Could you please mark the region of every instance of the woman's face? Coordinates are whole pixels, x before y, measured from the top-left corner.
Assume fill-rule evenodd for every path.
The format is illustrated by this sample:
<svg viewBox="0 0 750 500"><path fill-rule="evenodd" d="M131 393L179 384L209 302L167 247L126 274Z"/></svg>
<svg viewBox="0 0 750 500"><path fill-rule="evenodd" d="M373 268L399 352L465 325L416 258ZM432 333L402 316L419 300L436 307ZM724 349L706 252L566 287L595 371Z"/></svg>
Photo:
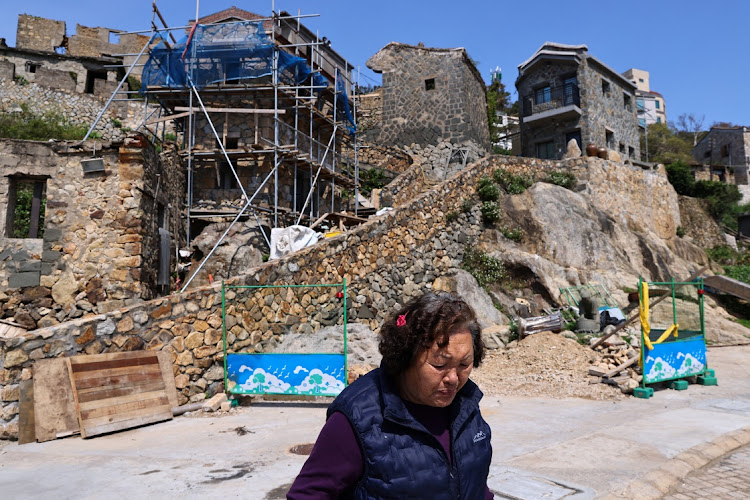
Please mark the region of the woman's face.
<svg viewBox="0 0 750 500"><path fill-rule="evenodd" d="M474 352L471 334L467 328L451 334L448 338L448 344L442 347L435 343L429 348L419 353L410 367L401 375L400 384L400 393L402 398L413 403L437 407L445 407L451 404L457 393L465 384L473 368Z"/></svg>

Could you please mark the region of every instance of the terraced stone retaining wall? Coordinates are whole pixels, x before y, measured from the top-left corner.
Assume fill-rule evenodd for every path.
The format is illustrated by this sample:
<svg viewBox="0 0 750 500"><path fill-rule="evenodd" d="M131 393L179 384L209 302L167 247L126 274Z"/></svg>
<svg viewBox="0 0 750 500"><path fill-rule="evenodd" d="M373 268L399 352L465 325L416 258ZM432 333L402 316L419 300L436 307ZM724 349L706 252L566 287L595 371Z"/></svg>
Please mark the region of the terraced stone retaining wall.
<svg viewBox="0 0 750 500"><path fill-rule="evenodd" d="M424 194L418 195L420 179L418 169L409 170L392 184L415 182L416 187L402 188L395 197L403 204L396 209L349 232L326 240L279 260L266 263L232 280L233 285L305 284L348 282L348 313L350 321L363 323L377 330L386 316L403 302L421 293L437 279L460 266L465 250L483 229L477 203L467 214L461 210L462 202L473 197L477 179L501 167L525 175L544 176L553 169L575 170L581 178L588 174L588 188L593 192L616 190L636 196L615 208L638 214L642 200L667 197L669 188L658 180L646 181L647 176L664 177L660 172L632 171L633 179L621 175L609 178L610 161L582 158L566 162L557 162L509 157L490 157L480 161ZM16 438L18 385L24 377L29 378L34 359L58 356L142 349L164 350L171 353L180 402L198 401L223 389L223 371L221 285L217 284L135 305L131 307L30 332L18 338L0 339L0 380L3 414L0 423L0 438ZM271 347L286 331L315 329L338 317L343 312L331 305L331 298L311 295L308 299L290 300L287 289L271 289L258 296L228 295L228 350L257 351ZM313 299L329 305L320 314ZM451 212L459 213L459 217L446 217Z"/></svg>

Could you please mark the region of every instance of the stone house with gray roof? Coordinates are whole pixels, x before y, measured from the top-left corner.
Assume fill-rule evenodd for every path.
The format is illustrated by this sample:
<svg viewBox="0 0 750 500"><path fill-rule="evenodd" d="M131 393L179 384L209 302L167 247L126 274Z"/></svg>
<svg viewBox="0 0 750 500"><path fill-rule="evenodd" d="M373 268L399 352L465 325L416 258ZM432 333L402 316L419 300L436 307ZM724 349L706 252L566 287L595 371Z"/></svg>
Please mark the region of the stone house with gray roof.
<svg viewBox="0 0 750 500"><path fill-rule="evenodd" d="M616 71L589 54L587 45L568 45L546 42L530 58L519 65L519 75L516 81L520 104L522 156L550 159L560 159L565 155L567 143L572 139L576 140L583 151L589 143L617 151L623 159L640 160L639 134L635 93L636 86Z"/></svg>

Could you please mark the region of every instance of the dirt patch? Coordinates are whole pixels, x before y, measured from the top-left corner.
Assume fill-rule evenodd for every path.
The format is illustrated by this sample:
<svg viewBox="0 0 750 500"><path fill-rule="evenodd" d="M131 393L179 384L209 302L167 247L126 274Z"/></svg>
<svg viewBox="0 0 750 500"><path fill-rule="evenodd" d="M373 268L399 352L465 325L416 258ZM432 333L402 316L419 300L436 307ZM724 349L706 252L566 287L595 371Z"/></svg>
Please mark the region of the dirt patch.
<svg viewBox="0 0 750 500"><path fill-rule="evenodd" d="M598 355L590 349L573 340L553 333L543 332L526 337L514 348L489 352L481 366L473 371L471 378L487 396L510 396L545 397L558 399L574 397L598 400L617 399L625 397L618 388L599 383L590 385L588 371L592 359L598 359Z"/></svg>

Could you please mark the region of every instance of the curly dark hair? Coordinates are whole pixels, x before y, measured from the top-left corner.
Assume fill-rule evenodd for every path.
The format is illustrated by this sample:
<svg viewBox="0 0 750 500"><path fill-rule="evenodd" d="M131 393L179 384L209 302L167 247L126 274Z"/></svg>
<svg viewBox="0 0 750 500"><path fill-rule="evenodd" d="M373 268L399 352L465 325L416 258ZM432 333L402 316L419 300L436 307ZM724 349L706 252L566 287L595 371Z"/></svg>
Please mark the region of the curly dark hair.
<svg viewBox="0 0 750 500"><path fill-rule="evenodd" d="M447 345L450 334L467 328L472 336L474 351L473 367L479 367L485 355L485 346L474 310L464 300L445 292L429 292L410 301L385 321L380 333L379 350L383 357L383 367L388 375L394 377L405 371L411 364L414 358L424 349L429 349L436 341L440 347Z"/></svg>

